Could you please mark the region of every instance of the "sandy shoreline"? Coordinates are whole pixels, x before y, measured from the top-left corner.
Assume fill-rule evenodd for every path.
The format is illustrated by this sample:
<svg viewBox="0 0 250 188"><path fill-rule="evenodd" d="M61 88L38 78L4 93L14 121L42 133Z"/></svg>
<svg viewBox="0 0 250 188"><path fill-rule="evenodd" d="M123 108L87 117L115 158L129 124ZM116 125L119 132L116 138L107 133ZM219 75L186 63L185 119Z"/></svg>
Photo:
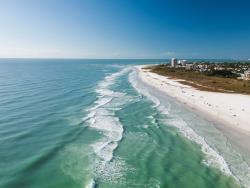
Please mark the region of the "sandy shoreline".
<svg viewBox="0 0 250 188"><path fill-rule="evenodd" d="M138 68L139 72L139 76L141 80L154 87L162 91L168 95L187 105L193 109L196 109L212 116L210 117L221 122L222 120L226 124L233 127L246 132L250 133L250 95L234 94L226 93L222 93L203 91L198 90L190 86L185 85L178 82L178 80L174 80L148 71L139 66Z"/></svg>
<svg viewBox="0 0 250 188"><path fill-rule="evenodd" d="M250 147L248 143L250 143L250 95L223 93L203 91L198 90L190 86L185 85L178 82L178 80L170 79L164 76L159 75L155 73L150 72L147 70L141 68L144 66L137 66L138 72L138 77L145 83L149 85L171 97L175 99L189 108L203 115L205 115L206 119L210 120L218 124L217 128L227 136L232 142L231 144L236 146L237 150L238 150L245 156L246 160L250 165Z"/></svg>

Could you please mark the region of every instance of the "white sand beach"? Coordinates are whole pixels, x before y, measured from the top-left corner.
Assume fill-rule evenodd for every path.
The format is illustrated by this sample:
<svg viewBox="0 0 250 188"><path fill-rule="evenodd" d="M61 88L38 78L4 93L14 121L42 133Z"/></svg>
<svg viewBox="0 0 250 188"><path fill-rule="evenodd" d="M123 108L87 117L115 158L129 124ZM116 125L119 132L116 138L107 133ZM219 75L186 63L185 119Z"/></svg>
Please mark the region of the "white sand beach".
<svg viewBox="0 0 250 188"><path fill-rule="evenodd" d="M139 78L144 82L165 93L169 96L174 98L180 102L188 106L194 110L201 112L207 116L207 119L210 119L230 128L231 132L233 130L237 131L242 132L246 135L250 135L250 95L235 94L229 93L210 92L206 91L201 91L190 86L182 84L178 82L179 80L170 79L167 77L159 75L155 73L150 72L141 66L137 66Z"/></svg>
<svg viewBox="0 0 250 188"><path fill-rule="evenodd" d="M248 188L249 180L250 150L250 95L216 92L202 91L190 86L180 83L181 80L174 79L159 75L151 72L147 69L143 69L146 65L143 66L136 66L137 72L137 78L145 84L151 87L156 92L160 92L160 95L165 95L175 100L185 107L201 117L211 122L211 124L207 124L207 126L213 126L222 134L214 135L214 140L220 140L219 136L226 137L226 143L230 149L230 152L224 153L224 151L220 154L234 156L233 158L226 156L222 156L228 160L227 163L232 166L233 172ZM238 153L235 156L234 150ZM207 137L203 135L205 141ZM195 130L195 127L191 127Z"/></svg>

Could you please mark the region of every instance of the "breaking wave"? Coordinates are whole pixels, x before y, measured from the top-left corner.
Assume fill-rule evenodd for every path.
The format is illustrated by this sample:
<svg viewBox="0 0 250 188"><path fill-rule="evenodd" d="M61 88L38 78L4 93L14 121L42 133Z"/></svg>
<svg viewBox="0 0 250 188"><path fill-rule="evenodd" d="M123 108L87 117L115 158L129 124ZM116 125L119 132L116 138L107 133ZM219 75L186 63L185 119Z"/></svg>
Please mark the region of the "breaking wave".
<svg viewBox="0 0 250 188"><path fill-rule="evenodd" d="M125 162L120 159L114 159L114 151L118 146L119 141L122 139L123 133L123 127L119 119L115 114L122 106L128 102L133 100L131 96L129 96L125 93L115 91L111 88L116 82L118 78L127 73L132 69L128 68L123 68L121 71L111 74L105 77L102 81L98 83L96 90L95 90L98 95L98 99L94 103L94 105L87 110L88 114L81 120L88 123L88 126L100 132L104 135L101 139L94 143L92 145L94 152L97 157L94 161L93 167L94 179L98 179L115 182L122 177L122 172L125 168ZM94 180L91 180L87 187L94 187L96 183Z"/></svg>

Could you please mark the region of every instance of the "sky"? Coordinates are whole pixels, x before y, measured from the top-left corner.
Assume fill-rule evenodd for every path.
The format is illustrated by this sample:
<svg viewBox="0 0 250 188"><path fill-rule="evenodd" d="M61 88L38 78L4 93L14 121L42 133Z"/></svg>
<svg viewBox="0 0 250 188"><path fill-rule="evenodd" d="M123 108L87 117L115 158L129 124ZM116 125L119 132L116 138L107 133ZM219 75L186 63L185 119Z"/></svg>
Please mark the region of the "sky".
<svg viewBox="0 0 250 188"><path fill-rule="evenodd" d="M250 1L246 0L21 0L0 0L0 58L153 58L211 58L250 59Z"/></svg>

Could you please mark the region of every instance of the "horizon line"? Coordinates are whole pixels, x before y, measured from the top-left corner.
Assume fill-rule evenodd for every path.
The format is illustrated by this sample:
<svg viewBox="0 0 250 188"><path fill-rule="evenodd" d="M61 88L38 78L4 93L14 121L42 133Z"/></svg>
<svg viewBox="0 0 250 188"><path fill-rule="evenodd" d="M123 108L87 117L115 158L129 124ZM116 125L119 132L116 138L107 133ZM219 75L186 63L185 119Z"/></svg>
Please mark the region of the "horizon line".
<svg viewBox="0 0 250 188"><path fill-rule="evenodd" d="M69 58L59 57L0 57L0 59L29 59L40 60L44 59L53 60L168 60L172 59L170 57L166 58L81 58L73 57ZM195 60L193 59L202 60L233 60L238 61L236 60L246 61L250 61L250 59L238 58L237 59L233 58L199 58L177 58L177 57L174 59L178 59Z"/></svg>

